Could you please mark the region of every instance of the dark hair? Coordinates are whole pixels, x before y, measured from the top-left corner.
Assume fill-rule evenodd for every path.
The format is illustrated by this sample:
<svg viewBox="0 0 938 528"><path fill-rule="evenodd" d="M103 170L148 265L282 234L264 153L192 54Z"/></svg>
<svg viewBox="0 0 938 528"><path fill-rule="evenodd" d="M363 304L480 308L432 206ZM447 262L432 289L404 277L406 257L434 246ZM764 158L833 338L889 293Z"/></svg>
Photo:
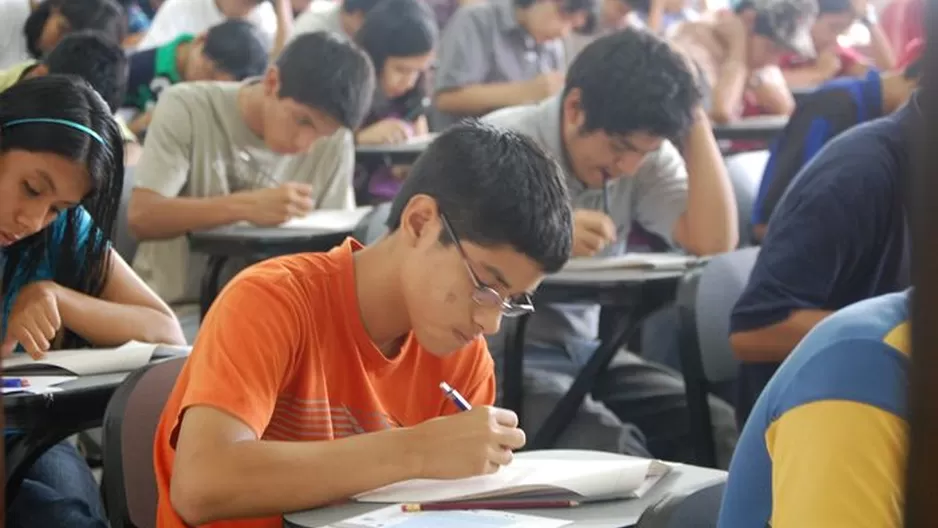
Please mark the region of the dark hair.
<svg viewBox="0 0 938 528"><path fill-rule="evenodd" d="M851 0L817 0L818 10L818 14L853 12L854 8Z"/></svg>
<svg viewBox="0 0 938 528"><path fill-rule="evenodd" d="M229 19L212 27L207 32L203 47L203 54L210 60L222 71L231 75L236 80L242 80L246 78L261 75L267 67L269 51L266 45L266 38L262 36L252 23L240 19Z"/></svg>
<svg viewBox="0 0 938 528"><path fill-rule="evenodd" d="M299 35L283 50L276 63L280 76L280 97L293 99L299 103L321 110L338 121L344 126L353 130L357 128L370 108L375 85L374 69L366 53L346 39L330 32L322 31Z"/></svg>
<svg viewBox="0 0 938 528"><path fill-rule="evenodd" d="M44 27L53 10L58 10L68 22L72 31L93 30L100 32L104 37L118 43L123 41L127 32L127 17L122 7L113 0L46 0L40 4L29 16L24 26L24 33L30 54L37 59L42 57L42 50L38 48L40 38Z"/></svg>
<svg viewBox="0 0 938 528"><path fill-rule="evenodd" d="M84 163L92 183L90 193L82 199L81 205L93 219L94 227L85 244L80 244L78 207L61 213L66 218L60 246L56 247L53 230L48 227L6 248L7 260L2 283L8 285L20 274L34 275L44 255L55 261L54 280L61 285L92 296L99 296L105 284L110 264L108 239L111 235L120 200L123 182L123 145L119 128L102 98L85 82L79 78L59 75L49 75L19 82L0 94L0 154L16 149L39 153L55 154ZM102 144L86 132L57 123L25 123L7 127L8 122L31 118L62 119L87 127L102 137L106 145ZM85 344L76 335L67 332L64 345L69 348ZM10 292L2 292L4 298Z"/></svg>
<svg viewBox="0 0 938 528"><path fill-rule="evenodd" d="M371 59L377 75L381 73L385 63L389 57L410 57L422 55L432 52L437 45L439 33L434 13L423 0L385 0L369 13L354 38ZM428 93L425 75L421 75L413 89L397 98L401 103L401 110L407 115L422 105Z"/></svg>
<svg viewBox="0 0 938 528"><path fill-rule="evenodd" d="M582 50L568 69L563 97L576 88L581 92L580 102L585 116L584 132L600 130L616 136L640 131L674 140L685 132L693 120L693 109L700 103L700 92L683 58L661 39L646 31L631 29L624 29L599 38Z"/></svg>
<svg viewBox="0 0 938 528"><path fill-rule="evenodd" d="M349 13L360 12L367 14L383 0L344 0L341 4L341 8L344 12Z"/></svg>
<svg viewBox="0 0 938 528"><path fill-rule="evenodd" d="M100 33L93 31L80 31L66 36L42 61L50 74L74 75L80 77L90 84L103 98L112 112L117 111L123 103L126 93L128 74L128 58L119 44L103 37Z"/></svg>
<svg viewBox="0 0 938 528"><path fill-rule="evenodd" d="M599 0L514 0L514 5L519 8L526 9L538 2L556 2L564 13L574 13L584 11L593 14L593 19L598 14L600 5Z"/></svg>
<svg viewBox="0 0 938 528"><path fill-rule="evenodd" d="M515 132L499 129L473 121L465 121L447 129L436 138L416 161L393 202L386 225L392 232L399 227L403 210L412 197L419 194L427 195L435 199L441 212L446 214L458 236L463 240L487 247L508 246L531 258L548 274L559 270L569 258L572 246L572 216L562 172L556 162L528 137ZM440 242L451 242L444 234Z"/></svg>

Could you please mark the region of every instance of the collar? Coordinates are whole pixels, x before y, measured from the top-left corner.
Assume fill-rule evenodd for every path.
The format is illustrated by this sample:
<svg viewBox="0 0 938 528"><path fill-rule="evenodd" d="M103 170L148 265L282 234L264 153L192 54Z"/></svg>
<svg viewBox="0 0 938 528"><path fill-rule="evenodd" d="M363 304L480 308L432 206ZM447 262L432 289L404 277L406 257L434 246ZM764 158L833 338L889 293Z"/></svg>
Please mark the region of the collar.
<svg viewBox="0 0 938 528"><path fill-rule="evenodd" d="M562 136L562 95L558 94L537 104L535 111L536 115L537 127L542 144L555 158L563 171L568 188L571 194L578 194L589 190L584 183L577 178L569 162Z"/></svg>

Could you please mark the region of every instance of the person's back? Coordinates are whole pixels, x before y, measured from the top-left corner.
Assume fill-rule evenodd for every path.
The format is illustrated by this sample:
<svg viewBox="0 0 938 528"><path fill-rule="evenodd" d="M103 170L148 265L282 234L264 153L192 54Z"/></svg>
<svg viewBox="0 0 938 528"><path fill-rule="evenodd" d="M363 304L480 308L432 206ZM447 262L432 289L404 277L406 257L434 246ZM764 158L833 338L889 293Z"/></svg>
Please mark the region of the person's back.
<svg viewBox="0 0 938 528"><path fill-rule="evenodd" d="M774 213L747 285L732 313L730 339L736 355L741 361L736 407L739 420L743 423L756 399L779 365L814 326L833 311L867 298L897 291L908 285L908 243L903 195L906 175L911 169L911 130L920 113L914 95L908 104L894 114L854 127L831 141L803 169L783 197Z"/></svg>
<svg viewBox="0 0 938 528"><path fill-rule="evenodd" d="M907 432L907 402L910 341L908 319L909 291L873 298L844 309L826 319L807 335L777 372L759 398L745 426L731 464L718 525L727 528L770 525L774 528L797 528L811 526L840 526L881 528L901 526Z"/></svg>
<svg viewBox="0 0 938 528"><path fill-rule="evenodd" d="M487 407L495 401L495 373L482 334L495 333L502 317L533 311L530 294L546 273L557 271L569 258L572 228L565 188L552 159L531 142L515 134L469 123L446 131L426 148L392 206L387 222L389 234L366 248L351 239L327 253L295 255L268 260L241 273L221 294L207 316L200 337L169 398L156 433L155 466L159 491L158 526L164 528L191 526L255 528L282 526L281 513L324 505L408 478L461 478L498 471L525 442L513 412ZM440 388L444 381L464 395L471 407L460 410Z"/></svg>
<svg viewBox="0 0 938 528"><path fill-rule="evenodd" d="M137 49L144 50L159 46L169 42L184 34L200 34L229 18L245 19L255 25L260 32L272 42L277 28L277 19L271 2L252 0L167 0L162 3L145 35L137 45Z"/></svg>
<svg viewBox="0 0 938 528"><path fill-rule="evenodd" d="M351 184L354 154L350 128L356 128L367 110L374 87L374 71L364 53L338 37L324 33L306 34L292 42L262 78L239 83L223 82L182 83L163 91L148 129L144 154L135 172L135 186L128 209L130 227L141 242L133 265L157 293L170 303L184 305L196 302L204 257L189 254L186 233L246 221L276 227L291 217L304 215L314 208L349 209L355 205Z"/></svg>
<svg viewBox="0 0 938 528"><path fill-rule="evenodd" d="M765 235L766 227L773 212L786 190L802 168L832 139L851 127L877 118L894 111L902 105L917 85L920 67L917 60L900 72L892 72L882 75L873 69L863 78L844 77L826 83L800 101L785 128L773 144L753 207L752 220L755 238L760 241Z"/></svg>

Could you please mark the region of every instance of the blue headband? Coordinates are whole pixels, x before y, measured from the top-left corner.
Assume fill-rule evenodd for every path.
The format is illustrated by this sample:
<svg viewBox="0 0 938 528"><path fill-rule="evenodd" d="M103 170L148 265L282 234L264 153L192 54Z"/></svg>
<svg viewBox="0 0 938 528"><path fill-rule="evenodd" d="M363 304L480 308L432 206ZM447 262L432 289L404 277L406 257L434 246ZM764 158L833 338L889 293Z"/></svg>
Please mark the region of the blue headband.
<svg viewBox="0 0 938 528"><path fill-rule="evenodd" d="M0 126L0 128L6 128L17 125L35 123L46 123L63 125L82 132L86 134L101 144L103 147L108 148L108 144L100 134L88 127L79 123L70 120L54 118L24 118L9 121Z"/></svg>

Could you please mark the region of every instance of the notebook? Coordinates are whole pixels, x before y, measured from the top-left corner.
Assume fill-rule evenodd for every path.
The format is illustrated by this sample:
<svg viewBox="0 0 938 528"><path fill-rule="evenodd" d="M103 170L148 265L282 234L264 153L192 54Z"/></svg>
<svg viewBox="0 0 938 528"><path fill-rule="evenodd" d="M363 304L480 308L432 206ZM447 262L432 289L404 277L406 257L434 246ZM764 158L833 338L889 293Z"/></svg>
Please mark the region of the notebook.
<svg viewBox="0 0 938 528"><path fill-rule="evenodd" d="M14 357L3 359L2 363L4 375L16 375L28 373L41 374L69 374L79 376L133 371L145 365L152 360L158 345L132 341L120 347L111 348L68 350L56 350L47 352L44 358L37 361L32 359L28 354L18 353Z"/></svg>
<svg viewBox="0 0 938 528"><path fill-rule="evenodd" d="M398 483L358 495L354 500L370 503L416 503L446 501L466 501L524 496L529 497L564 494L579 500L592 500L639 497L671 470L669 466L658 461L624 456L613 459L587 460L517 458L494 474L456 480L417 479Z"/></svg>
<svg viewBox="0 0 938 528"><path fill-rule="evenodd" d="M570 259L562 271L588 271L618 269L643 269L666 270L680 270L697 265L702 262L701 258L696 256L690 256L672 253L628 253L623 255L607 257L579 258Z"/></svg>
<svg viewBox="0 0 938 528"><path fill-rule="evenodd" d="M350 210L318 210L300 218L294 218L286 222L280 226L281 228L296 229L313 229L333 232L352 231L359 223L373 208L369 206L365 206Z"/></svg>

